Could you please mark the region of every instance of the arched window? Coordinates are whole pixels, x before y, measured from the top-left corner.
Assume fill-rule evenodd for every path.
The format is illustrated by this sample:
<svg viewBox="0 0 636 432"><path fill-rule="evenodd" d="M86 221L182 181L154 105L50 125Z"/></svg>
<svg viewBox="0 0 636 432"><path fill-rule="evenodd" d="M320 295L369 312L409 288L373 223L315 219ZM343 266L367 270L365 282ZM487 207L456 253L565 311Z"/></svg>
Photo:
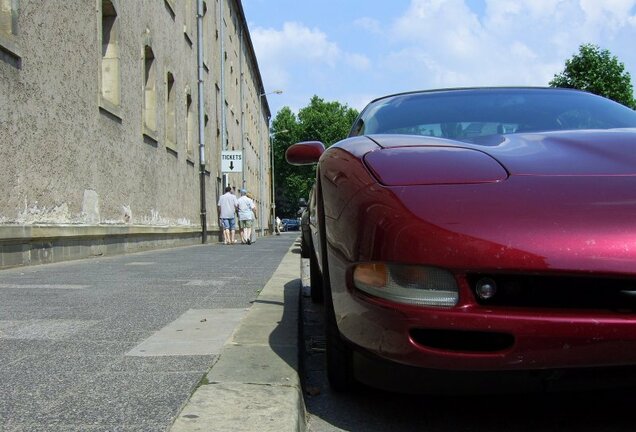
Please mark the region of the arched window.
<svg viewBox="0 0 636 432"><path fill-rule="evenodd" d="M156 113L157 105L156 77L156 66L155 57L152 48L147 45L144 48L144 95L143 118L144 133L153 137L156 135L157 125Z"/></svg>
<svg viewBox="0 0 636 432"><path fill-rule="evenodd" d="M0 0L0 35L7 37L10 37L16 34L17 14L17 0Z"/></svg>
<svg viewBox="0 0 636 432"><path fill-rule="evenodd" d="M0 49L16 57L17 59L21 58L20 51L17 42L16 36L18 32L17 26L18 22L18 0L0 0Z"/></svg>
<svg viewBox="0 0 636 432"><path fill-rule="evenodd" d="M211 140L209 122L209 118L208 114L204 114L204 147L205 163L207 166L206 171L209 173L211 162Z"/></svg>
<svg viewBox="0 0 636 432"><path fill-rule="evenodd" d="M193 151L196 134L196 119L193 111L193 102L192 97L189 91L187 91L186 98L186 152L189 159L193 159Z"/></svg>
<svg viewBox="0 0 636 432"><path fill-rule="evenodd" d="M188 43L192 45L195 36L193 30L194 24L193 26L194 19L196 15L195 2L192 0L185 0L184 3L185 8L184 13L184 35Z"/></svg>
<svg viewBox="0 0 636 432"><path fill-rule="evenodd" d="M102 30L101 89L101 93L102 101L115 107L119 107L121 100L120 66L119 27L116 10L111 0L102 0Z"/></svg>
<svg viewBox="0 0 636 432"><path fill-rule="evenodd" d="M176 90L174 77L172 73L168 72L166 78L166 146L176 150L176 143L177 139L176 130Z"/></svg>

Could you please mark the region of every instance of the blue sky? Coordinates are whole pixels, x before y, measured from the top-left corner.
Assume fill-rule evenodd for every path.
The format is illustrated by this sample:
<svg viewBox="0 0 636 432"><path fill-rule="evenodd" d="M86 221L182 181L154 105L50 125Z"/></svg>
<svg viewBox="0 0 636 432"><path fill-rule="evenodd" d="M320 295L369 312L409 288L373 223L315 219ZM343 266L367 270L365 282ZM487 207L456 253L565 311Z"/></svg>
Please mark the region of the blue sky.
<svg viewBox="0 0 636 432"><path fill-rule="evenodd" d="M314 93L328 101L338 101L360 110L373 98L402 91L461 86L506 85L546 85L583 43L593 43L608 49L622 61L636 83L636 0L306 0L243 0L242 2L266 91L283 90L281 95L269 95L268 100L273 116L284 105L295 111L307 105Z"/></svg>

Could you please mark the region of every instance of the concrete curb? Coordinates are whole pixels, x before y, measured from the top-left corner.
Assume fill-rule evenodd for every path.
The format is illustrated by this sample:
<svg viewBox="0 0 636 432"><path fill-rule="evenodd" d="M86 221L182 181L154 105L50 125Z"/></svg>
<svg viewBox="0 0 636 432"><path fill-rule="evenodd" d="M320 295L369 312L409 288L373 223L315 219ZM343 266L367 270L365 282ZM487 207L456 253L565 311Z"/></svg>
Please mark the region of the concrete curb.
<svg viewBox="0 0 636 432"><path fill-rule="evenodd" d="M199 431L304 431L306 426L304 401L299 375L298 334L299 298L301 294L301 283L299 277L299 255L291 251L298 246L293 245L284 257L281 263L265 286L245 317L240 322L233 335L223 348L218 360L207 376L208 384L201 385L194 393L171 427L171 432Z"/></svg>

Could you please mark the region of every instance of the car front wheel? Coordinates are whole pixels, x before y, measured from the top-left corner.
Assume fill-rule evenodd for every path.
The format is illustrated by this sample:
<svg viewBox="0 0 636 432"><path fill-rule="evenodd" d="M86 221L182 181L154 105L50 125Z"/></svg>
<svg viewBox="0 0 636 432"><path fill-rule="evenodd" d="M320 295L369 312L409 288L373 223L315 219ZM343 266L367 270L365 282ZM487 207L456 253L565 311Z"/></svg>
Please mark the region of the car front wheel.
<svg viewBox="0 0 636 432"><path fill-rule="evenodd" d="M319 231L322 256L322 291L324 298L324 323L325 327L326 349L325 355L326 359L326 367L327 377L331 388L337 392L347 392L353 389L355 384L353 369L353 357L351 349L341 336L337 325L331 292L327 253L326 228L323 208L319 208L319 217L322 223ZM317 261L313 264L317 268Z"/></svg>
<svg viewBox="0 0 636 432"><path fill-rule="evenodd" d="M349 392L354 386L352 355L351 349L342 338L338 329L332 304L330 301L325 303L325 324L326 346L326 367L328 380L331 388L337 392Z"/></svg>
<svg viewBox="0 0 636 432"><path fill-rule="evenodd" d="M322 303L324 298L323 293L323 281L322 276L319 269L316 256L314 251L310 251L310 290L311 298L312 302L317 303Z"/></svg>

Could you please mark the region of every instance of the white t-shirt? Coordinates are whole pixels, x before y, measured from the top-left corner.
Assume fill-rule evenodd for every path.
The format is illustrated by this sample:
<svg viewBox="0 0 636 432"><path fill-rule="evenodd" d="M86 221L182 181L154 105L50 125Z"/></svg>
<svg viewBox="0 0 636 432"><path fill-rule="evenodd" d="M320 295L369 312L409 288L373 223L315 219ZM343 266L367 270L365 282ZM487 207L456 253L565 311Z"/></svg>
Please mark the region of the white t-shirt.
<svg viewBox="0 0 636 432"><path fill-rule="evenodd" d="M218 202L218 206L220 207L220 219L229 219L235 217L235 210L238 205L238 201L235 195L234 196L231 192L227 192L221 196Z"/></svg>
<svg viewBox="0 0 636 432"><path fill-rule="evenodd" d="M255 209L255 205L252 199L244 195L238 199L238 210L239 220L253 220L254 218L253 210Z"/></svg>

